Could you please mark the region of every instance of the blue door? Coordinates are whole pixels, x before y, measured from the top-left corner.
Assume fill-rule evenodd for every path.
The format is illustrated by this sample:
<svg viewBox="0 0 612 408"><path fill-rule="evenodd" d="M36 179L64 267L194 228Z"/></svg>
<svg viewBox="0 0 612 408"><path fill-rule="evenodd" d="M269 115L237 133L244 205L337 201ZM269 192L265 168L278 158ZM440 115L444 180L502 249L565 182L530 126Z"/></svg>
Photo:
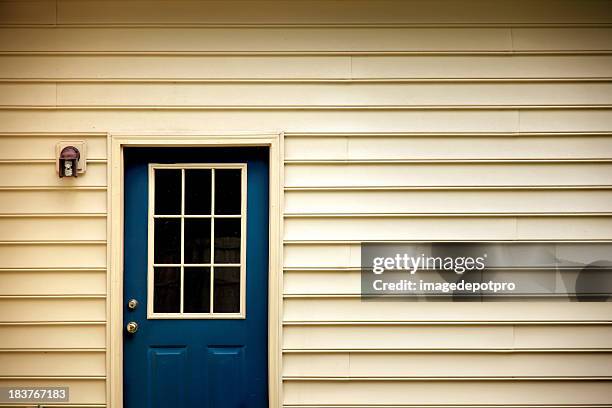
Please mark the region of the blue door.
<svg viewBox="0 0 612 408"><path fill-rule="evenodd" d="M267 407L267 298L268 276L268 150L263 148L134 148L125 150L124 209L124 403L126 408L154 407L161 408L200 407L204 408Z"/></svg>

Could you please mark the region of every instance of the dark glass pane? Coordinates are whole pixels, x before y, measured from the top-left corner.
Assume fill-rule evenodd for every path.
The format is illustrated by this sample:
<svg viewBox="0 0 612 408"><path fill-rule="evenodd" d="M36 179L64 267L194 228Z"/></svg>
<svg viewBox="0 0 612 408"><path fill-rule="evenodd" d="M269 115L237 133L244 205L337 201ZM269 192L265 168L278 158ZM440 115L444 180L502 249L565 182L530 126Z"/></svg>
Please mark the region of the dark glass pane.
<svg viewBox="0 0 612 408"><path fill-rule="evenodd" d="M197 170L185 170L185 214L200 215L211 215L211 170L207 169L199 169Z"/></svg>
<svg viewBox="0 0 612 408"><path fill-rule="evenodd" d="M240 313L240 268L236 267L215 267L214 278L213 311L216 313Z"/></svg>
<svg viewBox="0 0 612 408"><path fill-rule="evenodd" d="M180 263L180 219L162 219L158 218L154 220L154 263L161 264L176 264Z"/></svg>
<svg viewBox="0 0 612 408"><path fill-rule="evenodd" d="M154 206L156 215L176 215L180 214L181 208L181 170L155 169L155 201Z"/></svg>
<svg viewBox="0 0 612 408"><path fill-rule="evenodd" d="M237 169L219 169L215 171L215 214L226 215L241 215L241 170Z"/></svg>
<svg viewBox="0 0 612 408"><path fill-rule="evenodd" d="M154 272L154 313L176 313L180 312L180 268L168 267L155 267Z"/></svg>
<svg viewBox="0 0 612 408"><path fill-rule="evenodd" d="M237 218L215 218L215 238L214 247L215 245L214 261L216 264L221 263L240 263L240 241L241 219Z"/></svg>
<svg viewBox="0 0 612 408"><path fill-rule="evenodd" d="M204 268L186 267L184 270L184 277L185 281L184 286L184 312L189 313L210 313L210 268Z"/></svg>
<svg viewBox="0 0 612 408"><path fill-rule="evenodd" d="M186 263L210 263L211 241L211 220L206 218L185 218L185 228L184 261Z"/></svg>

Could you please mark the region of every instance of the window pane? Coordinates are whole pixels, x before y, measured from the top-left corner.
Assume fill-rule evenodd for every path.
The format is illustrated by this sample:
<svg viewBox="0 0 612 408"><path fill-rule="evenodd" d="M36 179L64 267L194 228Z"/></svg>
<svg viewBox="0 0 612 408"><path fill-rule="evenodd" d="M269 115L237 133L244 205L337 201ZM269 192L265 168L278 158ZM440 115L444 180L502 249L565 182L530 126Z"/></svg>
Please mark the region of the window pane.
<svg viewBox="0 0 612 408"><path fill-rule="evenodd" d="M219 169L215 171L215 214L226 215L240 215L241 211L241 170L237 169Z"/></svg>
<svg viewBox="0 0 612 408"><path fill-rule="evenodd" d="M154 313L176 313L180 312L180 268L168 267L156 267L154 270Z"/></svg>
<svg viewBox="0 0 612 408"><path fill-rule="evenodd" d="M161 264L176 264L180 263L180 219L161 219L159 218L154 220L154 263Z"/></svg>
<svg viewBox="0 0 612 408"><path fill-rule="evenodd" d="M210 263L211 241L211 223L210 219L196 218L187 218L184 220L185 224L185 232L184 263Z"/></svg>
<svg viewBox="0 0 612 408"><path fill-rule="evenodd" d="M215 264L222 263L240 263L240 241L241 219L237 218L215 218L215 247L214 260Z"/></svg>
<svg viewBox="0 0 612 408"><path fill-rule="evenodd" d="M214 278L213 311L216 313L240 313L240 268L236 267L215 267Z"/></svg>
<svg viewBox="0 0 612 408"><path fill-rule="evenodd" d="M186 267L184 270L184 277L185 281L184 288L184 313L210 313L210 268L204 268Z"/></svg>
<svg viewBox="0 0 612 408"><path fill-rule="evenodd" d="M181 204L181 170L177 170L155 169L155 202L154 206L156 215L175 215L180 214Z"/></svg>
<svg viewBox="0 0 612 408"><path fill-rule="evenodd" d="M185 214L200 215L211 215L211 170L207 169L200 169L198 170L185 170Z"/></svg>

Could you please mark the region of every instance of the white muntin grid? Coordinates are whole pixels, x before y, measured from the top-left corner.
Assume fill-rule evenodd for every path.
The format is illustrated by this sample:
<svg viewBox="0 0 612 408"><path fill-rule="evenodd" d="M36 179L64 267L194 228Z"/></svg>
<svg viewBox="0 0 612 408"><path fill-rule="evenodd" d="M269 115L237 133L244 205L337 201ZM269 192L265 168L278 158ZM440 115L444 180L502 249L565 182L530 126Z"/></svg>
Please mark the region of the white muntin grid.
<svg viewBox="0 0 612 408"><path fill-rule="evenodd" d="M247 167L246 163L231 163L205 164L201 163L189 164L181 163L177 164L149 164L148 230L147 319L240 319L246 317L246 237ZM240 267L240 308L238 313L214 313L214 271L215 267ZM173 313L154 313L154 267L169 267L180 268L180 311ZM215 215L215 169L236 169L241 171L241 202L239 215ZM185 267L203 267L210 268L210 280L209 313L184 313L184 273ZM161 169L172 169L181 171L181 199L180 214L174 215L155 215L155 171ZM154 263L154 219L180 219L180 264L160 264ZM204 169L211 170L211 207L210 214L195 215L185 214L185 170L192 170ZM215 218L232 218L241 220L240 237L240 264L214 263ZM184 259L185 237L185 219L200 218L210 219L210 263L186 264Z"/></svg>

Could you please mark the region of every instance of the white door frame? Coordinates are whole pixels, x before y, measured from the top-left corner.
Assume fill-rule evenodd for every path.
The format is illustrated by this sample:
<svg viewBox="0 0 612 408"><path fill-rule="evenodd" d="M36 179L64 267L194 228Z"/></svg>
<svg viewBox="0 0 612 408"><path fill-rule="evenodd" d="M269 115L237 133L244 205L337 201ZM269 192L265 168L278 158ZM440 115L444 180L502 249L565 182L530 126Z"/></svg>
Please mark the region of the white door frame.
<svg viewBox="0 0 612 408"><path fill-rule="evenodd" d="M124 147L243 147L264 146L269 148L269 241L268 302L268 378L269 408L276 408L282 405L281 349L282 339L282 262L283 160L283 132L221 132L213 133L191 132L118 132L108 134L109 165L108 170L108 204L107 237L108 247L107 278L106 373L106 399L108 408L123 408L123 250L123 191Z"/></svg>

